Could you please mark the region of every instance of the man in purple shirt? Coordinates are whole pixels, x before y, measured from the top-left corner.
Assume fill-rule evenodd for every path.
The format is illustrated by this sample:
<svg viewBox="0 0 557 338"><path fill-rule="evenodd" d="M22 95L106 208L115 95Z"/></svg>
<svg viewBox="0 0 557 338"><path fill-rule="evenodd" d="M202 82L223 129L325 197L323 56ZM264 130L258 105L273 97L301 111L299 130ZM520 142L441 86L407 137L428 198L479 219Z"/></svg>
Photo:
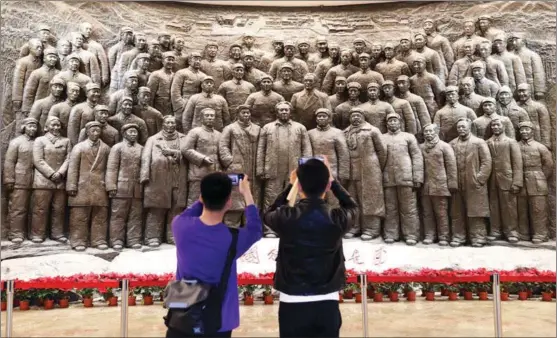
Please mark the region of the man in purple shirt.
<svg viewBox="0 0 557 338"><path fill-rule="evenodd" d="M224 173L217 172L209 174L202 179L200 184L201 196L196 202L173 220L172 229L176 245L177 257L177 265L176 280L195 280L216 286L220 280L232 238L231 232L223 222L224 215L232 207L231 194L233 187L231 179ZM249 177L245 176L239 183L238 188L245 201L245 209L246 223L245 227L239 229L236 253L236 258L232 264L227 286L222 305L222 318L220 331L216 333L207 332L203 335L195 335L195 337L231 337L232 330L239 326L239 309L236 259L240 257L255 243L262 238L262 223L250 189ZM180 332L169 328L166 334L166 338L183 337L187 336Z"/></svg>

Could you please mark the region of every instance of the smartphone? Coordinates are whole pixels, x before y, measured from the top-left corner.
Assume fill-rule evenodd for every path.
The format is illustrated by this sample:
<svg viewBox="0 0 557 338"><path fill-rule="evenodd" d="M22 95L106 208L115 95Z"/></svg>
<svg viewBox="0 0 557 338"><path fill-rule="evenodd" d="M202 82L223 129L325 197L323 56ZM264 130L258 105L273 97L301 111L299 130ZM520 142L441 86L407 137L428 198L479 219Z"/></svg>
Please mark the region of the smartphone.
<svg viewBox="0 0 557 338"><path fill-rule="evenodd" d="M309 160L312 159L316 159L321 161L324 162L324 158L321 156L314 156L312 157L303 157L298 160L298 164L301 165L305 163Z"/></svg>
<svg viewBox="0 0 557 338"><path fill-rule="evenodd" d="M232 182L232 185L237 186L241 182L239 181L244 179L244 174L228 174L228 176Z"/></svg>

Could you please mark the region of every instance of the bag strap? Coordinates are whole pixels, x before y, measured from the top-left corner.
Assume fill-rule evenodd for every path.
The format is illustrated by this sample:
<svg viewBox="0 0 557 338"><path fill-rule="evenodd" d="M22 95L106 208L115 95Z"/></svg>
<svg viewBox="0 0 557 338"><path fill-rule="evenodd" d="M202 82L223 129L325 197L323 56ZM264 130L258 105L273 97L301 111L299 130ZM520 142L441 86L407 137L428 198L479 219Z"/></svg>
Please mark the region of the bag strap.
<svg viewBox="0 0 557 338"><path fill-rule="evenodd" d="M223 270L221 276L217 291L218 297L221 301L223 299L227 288L228 280L230 275L231 269L232 264L235 258L237 250L238 234L238 229L229 228L232 238Z"/></svg>

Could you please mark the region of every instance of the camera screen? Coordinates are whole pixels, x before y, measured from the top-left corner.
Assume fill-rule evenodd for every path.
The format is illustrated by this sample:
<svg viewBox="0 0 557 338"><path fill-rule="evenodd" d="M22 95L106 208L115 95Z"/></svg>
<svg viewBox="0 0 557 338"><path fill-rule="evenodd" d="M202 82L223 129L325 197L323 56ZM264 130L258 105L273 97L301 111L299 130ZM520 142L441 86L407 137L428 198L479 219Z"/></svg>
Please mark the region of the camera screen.
<svg viewBox="0 0 557 338"><path fill-rule="evenodd" d="M325 161L324 160L322 156L316 156L312 157L303 157L298 160L299 165L305 164L308 160L312 159L316 159L321 161Z"/></svg>
<svg viewBox="0 0 557 338"><path fill-rule="evenodd" d="M228 176L232 182L232 184L236 186L239 185L241 179L242 180L244 178L244 174L228 174Z"/></svg>

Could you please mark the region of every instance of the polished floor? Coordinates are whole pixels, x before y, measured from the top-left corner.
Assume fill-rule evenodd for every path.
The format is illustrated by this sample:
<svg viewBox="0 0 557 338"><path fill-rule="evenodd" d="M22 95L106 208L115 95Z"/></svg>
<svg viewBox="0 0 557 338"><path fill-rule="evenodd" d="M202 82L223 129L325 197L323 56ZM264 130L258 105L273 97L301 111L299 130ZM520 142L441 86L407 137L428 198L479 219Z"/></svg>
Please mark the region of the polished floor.
<svg viewBox="0 0 557 338"><path fill-rule="evenodd" d="M413 303L403 301L396 303L368 303L368 324L370 337L465 337L488 337L494 335L493 314L492 301L454 301L438 300L430 302L420 299ZM94 308L84 308L80 305L74 305L69 309L14 311L13 332L15 337L119 337L120 319L120 308L106 306L96 303ZM503 337L556 337L556 303L536 300L502 302ZM233 333L233 337L278 337L277 317L278 303L272 306L257 304L253 306L241 306L241 326ZM130 307L129 320L129 337L164 337L165 329L162 319L165 311L159 303L152 306L138 306ZM362 337L362 308L360 304L346 302L340 306L343 316L342 337ZM2 335L4 334L5 312L2 312Z"/></svg>

